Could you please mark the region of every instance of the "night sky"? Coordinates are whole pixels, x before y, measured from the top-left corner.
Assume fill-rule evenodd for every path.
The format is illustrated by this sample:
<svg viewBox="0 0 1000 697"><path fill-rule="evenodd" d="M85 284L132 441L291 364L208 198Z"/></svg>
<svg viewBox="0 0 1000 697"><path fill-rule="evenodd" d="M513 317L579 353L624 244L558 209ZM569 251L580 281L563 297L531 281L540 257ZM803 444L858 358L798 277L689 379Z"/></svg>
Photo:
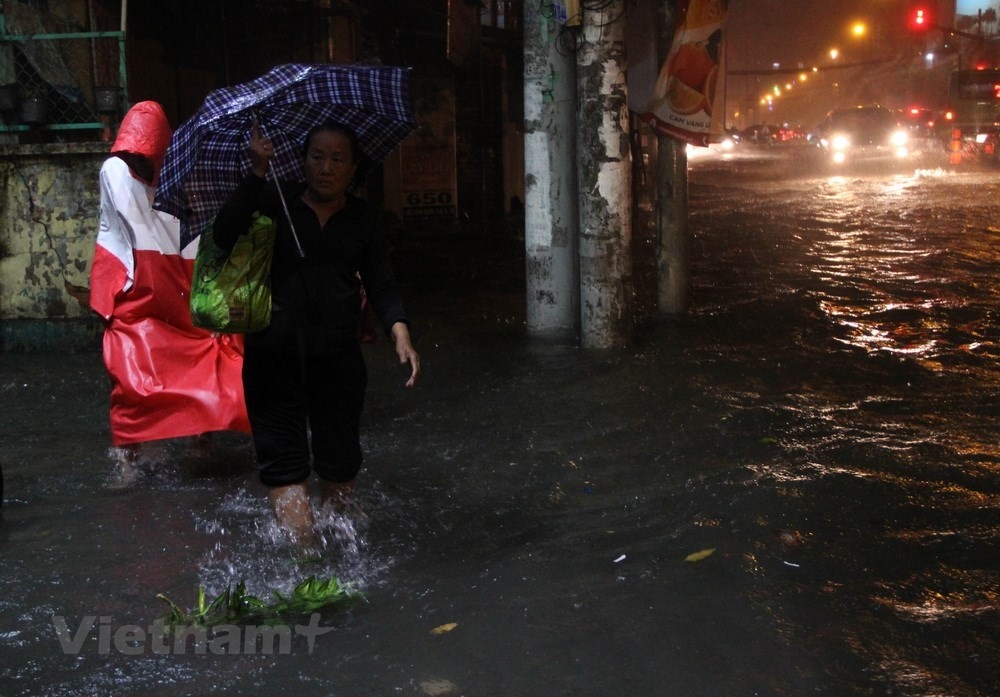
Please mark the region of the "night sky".
<svg viewBox="0 0 1000 697"><path fill-rule="evenodd" d="M879 31L870 40L894 41L902 32L908 0L824 0L820 2L800 0L730 0L728 21L730 69L754 69L768 67L775 61L808 67L823 62L831 46L846 51L858 48L858 41L850 36L849 28L853 21L863 20Z"/></svg>

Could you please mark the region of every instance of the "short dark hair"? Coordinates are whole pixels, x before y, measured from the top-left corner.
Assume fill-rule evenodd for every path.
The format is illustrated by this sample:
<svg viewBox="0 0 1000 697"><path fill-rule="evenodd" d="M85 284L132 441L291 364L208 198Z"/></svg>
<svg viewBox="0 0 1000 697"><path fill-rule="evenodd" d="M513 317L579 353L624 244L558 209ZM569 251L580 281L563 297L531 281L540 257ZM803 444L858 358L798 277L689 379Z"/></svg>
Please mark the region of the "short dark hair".
<svg viewBox="0 0 1000 697"><path fill-rule="evenodd" d="M359 163L361 156L359 147L357 134L349 127L341 123L332 120L328 120L311 128L306 135L303 146L302 154L303 158L307 156L314 135L321 132L330 132L339 133L345 136L349 141L351 148L351 157L353 163Z"/></svg>
<svg viewBox="0 0 1000 697"><path fill-rule="evenodd" d="M156 176L155 166L151 158L145 155L128 151L116 151L110 154L124 161L130 168L134 172L144 181L148 184L152 184Z"/></svg>

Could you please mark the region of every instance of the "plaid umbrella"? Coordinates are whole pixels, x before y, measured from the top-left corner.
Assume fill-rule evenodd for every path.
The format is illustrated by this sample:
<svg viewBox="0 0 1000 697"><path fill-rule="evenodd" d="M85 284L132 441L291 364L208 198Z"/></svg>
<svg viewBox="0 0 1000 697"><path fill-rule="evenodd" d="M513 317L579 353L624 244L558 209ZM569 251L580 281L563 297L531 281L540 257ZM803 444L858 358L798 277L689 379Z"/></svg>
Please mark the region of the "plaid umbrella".
<svg viewBox="0 0 1000 697"><path fill-rule="evenodd" d="M395 67L288 64L276 67L254 81L211 91L199 111L175 131L160 174L154 207L181 219L181 249L197 236L249 171L248 147L253 119L257 120L264 135L272 140L275 155L271 163L272 176L285 180L303 179L301 149L308 130L327 120L334 120L356 131L360 147L359 179L398 145L416 126L411 110L408 89L408 69Z"/></svg>

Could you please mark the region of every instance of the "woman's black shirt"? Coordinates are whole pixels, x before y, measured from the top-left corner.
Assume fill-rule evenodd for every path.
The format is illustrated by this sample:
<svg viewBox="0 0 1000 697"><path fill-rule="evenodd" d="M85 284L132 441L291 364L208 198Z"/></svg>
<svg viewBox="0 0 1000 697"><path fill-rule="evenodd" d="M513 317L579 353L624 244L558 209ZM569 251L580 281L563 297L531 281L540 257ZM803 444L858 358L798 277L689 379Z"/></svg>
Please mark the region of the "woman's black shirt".
<svg viewBox="0 0 1000 697"><path fill-rule="evenodd" d="M281 186L304 256L300 256L275 185L251 173L240 184L215 217L213 229L214 240L220 248L231 250L239 235L246 232L255 212L276 220L277 230L271 274L272 300L272 324L261 332L247 336L247 343L287 352L298 352L302 345L309 354L332 353L358 341L362 283L371 307L388 335L393 323L407 320L389 259L389 245L374 207L349 193L346 205L331 217L321 230L315 212L301 200L305 184L282 182Z"/></svg>

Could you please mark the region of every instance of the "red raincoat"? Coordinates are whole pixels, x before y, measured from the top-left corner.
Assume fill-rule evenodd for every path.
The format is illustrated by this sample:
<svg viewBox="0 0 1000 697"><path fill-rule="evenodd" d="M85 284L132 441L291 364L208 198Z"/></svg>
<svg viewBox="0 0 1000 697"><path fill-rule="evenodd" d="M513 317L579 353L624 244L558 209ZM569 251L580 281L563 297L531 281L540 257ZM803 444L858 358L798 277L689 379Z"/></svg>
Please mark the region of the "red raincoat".
<svg viewBox="0 0 1000 697"><path fill-rule="evenodd" d="M100 171L101 203L100 223L91 275L91 307L106 320L102 354L112 382L111 407L112 442L118 446L152 440L193 435L216 430L249 431L242 392L242 337L216 334L192 326L188 304L196 241L183 250L179 246L179 220L152 208L154 188L142 181L123 159L113 156L104 163ZM155 101L138 102L124 117L111 153L130 153L150 159L154 185L172 134L163 109Z"/></svg>

